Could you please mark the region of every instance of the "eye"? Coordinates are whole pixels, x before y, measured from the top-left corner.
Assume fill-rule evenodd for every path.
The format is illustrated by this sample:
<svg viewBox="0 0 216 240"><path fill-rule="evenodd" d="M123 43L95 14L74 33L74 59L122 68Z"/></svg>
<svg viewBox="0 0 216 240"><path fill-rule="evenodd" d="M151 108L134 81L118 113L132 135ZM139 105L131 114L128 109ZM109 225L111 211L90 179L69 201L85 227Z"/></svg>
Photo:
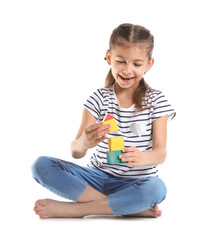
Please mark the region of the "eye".
<svg viewBox="0 0 216 240"><path fill-rule="evenodd" d="M117 60L117 63L123 64L127 62L123 61Z"/></svg>
<svg viewBox="0 0 216 240"><path fill-rule="evenodd" d="M134 66L139 67L143 65L134 63Z"/></svg>

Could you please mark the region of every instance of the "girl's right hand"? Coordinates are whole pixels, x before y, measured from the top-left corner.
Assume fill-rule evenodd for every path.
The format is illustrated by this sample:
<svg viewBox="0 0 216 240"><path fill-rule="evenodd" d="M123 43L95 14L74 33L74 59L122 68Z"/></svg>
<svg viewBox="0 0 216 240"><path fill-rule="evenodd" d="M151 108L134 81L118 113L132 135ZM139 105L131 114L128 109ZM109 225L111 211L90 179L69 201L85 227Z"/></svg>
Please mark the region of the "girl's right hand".
<svg viewBox="0 0 216 240"><path fill-rule="evenodd" d="M106 133L107 135L110 131L110 127L112 127L108 124L106 125L105 126L103 122L101 122L89 126L85 129L84 130L82 136L83 143L85 148L87 149L95 147L97 144L101 142L107 138Z"/></svg>

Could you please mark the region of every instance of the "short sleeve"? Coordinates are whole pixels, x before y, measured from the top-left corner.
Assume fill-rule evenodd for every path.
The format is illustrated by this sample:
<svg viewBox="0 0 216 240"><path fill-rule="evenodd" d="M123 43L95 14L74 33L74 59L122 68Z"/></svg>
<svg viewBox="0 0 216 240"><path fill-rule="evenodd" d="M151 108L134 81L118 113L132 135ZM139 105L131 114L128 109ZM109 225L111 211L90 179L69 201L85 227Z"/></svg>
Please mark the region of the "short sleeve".
<svg viewBox="0 0 216 240"><path fill-rule="evenodd" d="M153 103L153 108L152 119L153 121L157 119L166 115L168 115L168 121L172 120L176 115L176 113L175 111L170 104L162 92L161 91L157 94L156 94L152 103Z"/></svg>
<svg viewBox="0 0 216 240"><path fill-rule="evenodd" d="M93 93L86 101L84 104L84 106L96 119L98 122L100 119L100 117L103 104L103 97L99 89Z"/></svg>

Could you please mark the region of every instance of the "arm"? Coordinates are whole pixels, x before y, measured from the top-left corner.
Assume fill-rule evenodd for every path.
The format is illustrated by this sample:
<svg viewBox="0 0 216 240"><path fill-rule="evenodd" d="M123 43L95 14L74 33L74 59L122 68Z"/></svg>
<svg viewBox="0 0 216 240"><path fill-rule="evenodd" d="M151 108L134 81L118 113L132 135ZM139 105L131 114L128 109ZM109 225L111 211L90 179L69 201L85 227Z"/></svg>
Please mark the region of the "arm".
<svg viewBox="0 0 216 240"><path fill-rule="evenodd" d="M104 125L103 122L97 123L95 118L89 111L84 108L82 118L81 124L76 137L74 141L70 144L71 153L74 158L81 158L85 156L87 152L88 149L96 146L99 142L103 141L106 137L106 135L109 131L110 125Z"/></svg>
<svg viewBox="0 0 216 240"><path fill-rule="evenodd" d="M128 161L128 164L132 166L138 166L147 165L145 166L152 165L156 165L161 164L165 161L166 157L166 152L167 132L167 115L155 120L153 123L153 146L152 151L146 152L142 152L135 147L131 147L123 149L124 155L123 153L120 157L122 161Z"/></svg>

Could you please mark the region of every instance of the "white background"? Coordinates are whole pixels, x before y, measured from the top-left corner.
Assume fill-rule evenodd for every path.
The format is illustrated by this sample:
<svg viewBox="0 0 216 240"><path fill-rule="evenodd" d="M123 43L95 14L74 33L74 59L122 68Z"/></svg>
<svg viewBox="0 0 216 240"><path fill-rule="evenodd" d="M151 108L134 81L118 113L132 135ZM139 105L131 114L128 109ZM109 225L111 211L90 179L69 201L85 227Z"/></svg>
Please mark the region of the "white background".
<svg viewBox="0 0 216 240"><path fill-rule="evenodd" d="M148 0L70 1L27 0L13 1L0 1L0 157L1 165L0 180L1 202L0 206L1 226L1 239L27 238L32 239L71 239L77 238L100 239L120 238L127 239L135 238L162 239L193 239L197 237L208 239L215 239L215 173L214 169L215 155L215 114L214 109L215 97L215 65L216 43L215 24L216 20L214 0L160 1ZM104 60L111 32L115 27L124 22L139 24L149 28L155 37L155 47L154 52L155 64L145 78L151 87L162 90L178 114L168 127L168 159L160 168L160 176L165 180L168 190L167 199L160 206L164 215L159 219L126 219L94 216L83 219L63 219L39 220L32 210L35 200L46 197L60 199L39 185L32 179L30 170L32 162L40 155L49 155L73 161L69 149L70 143L75 137L80 123L84 100L96 89L104 86L104 81L109 68ZM85 165L88 158L74 162Z"/></svg>

